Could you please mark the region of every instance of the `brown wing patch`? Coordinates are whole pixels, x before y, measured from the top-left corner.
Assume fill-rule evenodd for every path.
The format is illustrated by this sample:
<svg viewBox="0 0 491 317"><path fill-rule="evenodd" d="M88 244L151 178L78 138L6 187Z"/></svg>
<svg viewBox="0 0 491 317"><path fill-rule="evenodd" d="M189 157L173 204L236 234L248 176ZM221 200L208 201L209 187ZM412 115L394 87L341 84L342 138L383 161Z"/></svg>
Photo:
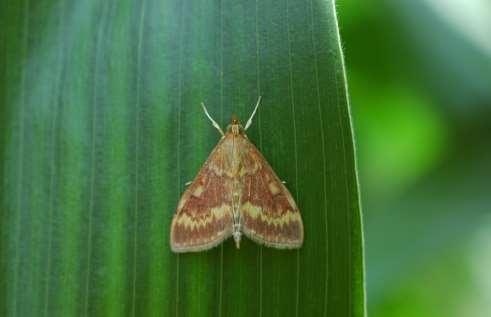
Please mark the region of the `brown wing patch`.
<svg viewBox="0 0 491 317"><path fill-rule="evenodd" d="M243 232L251 239L259 243L279 248L297 248L301 246L303 242L303 225L300 213L291 195L287 189L281 182L267 162L258 150L248 140L244 138L244 151L241 158L241 176L242 182L241 205L240 210L243 221Z"/></svg>
<svg viewBox="0 0 491 317"><path fill-rule="evenodd" d="M224 168L227 168L228 161L224 156L222 147L226 140L222 140L216 147L209 157L192 183L185 191L180 200L172 222L170 241L171 247L174 252L188 252L205 250L214 247L232 234L233 223L230 187L231 179L225 175Z"/></svg>

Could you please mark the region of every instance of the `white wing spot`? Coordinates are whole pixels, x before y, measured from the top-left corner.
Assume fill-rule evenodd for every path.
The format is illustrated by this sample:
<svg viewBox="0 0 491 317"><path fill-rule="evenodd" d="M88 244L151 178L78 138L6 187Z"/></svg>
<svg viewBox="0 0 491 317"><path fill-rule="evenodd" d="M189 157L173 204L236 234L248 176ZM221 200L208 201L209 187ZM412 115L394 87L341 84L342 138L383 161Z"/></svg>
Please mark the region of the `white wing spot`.
<svg viewBox="0 0 491 317"><path fill-rule="evenodd" d="M279 192L280 194L280 189L274 182L270 182L268 185L270 192L274 195L278 194Z"/></svg>
<svg viewBox="0 0 491 317"><path fill-rule="evenodd" d="M197 197L201 197L199 196L203 193L204 189L203 186L199 186L194 190L193 195L193 196Z"/></svg>

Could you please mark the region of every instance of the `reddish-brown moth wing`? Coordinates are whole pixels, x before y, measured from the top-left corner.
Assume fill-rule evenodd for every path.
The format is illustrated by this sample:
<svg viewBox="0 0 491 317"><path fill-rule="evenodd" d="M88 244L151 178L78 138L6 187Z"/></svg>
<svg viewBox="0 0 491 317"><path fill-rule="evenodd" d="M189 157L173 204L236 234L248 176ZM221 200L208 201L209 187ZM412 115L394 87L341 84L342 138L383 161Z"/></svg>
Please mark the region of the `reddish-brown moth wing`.
<svg viewBox="0 0 491 317"><path fill-rule="evenodd" d="M223 138L214 149L194 180L185 191L178 204L177 210L172 222L170 239L171 243L171 247L174 252L188 252L205 250L215 246L225 239L232 235L233 225L232 200L232 193L230 189L233 179L224 173L228 161L222 148L224 143L228 143L229 139Z"/></svg>
<svg viewBox="0 0 491 317"><path fill-rule="evenodd" d="M262 155L250 141L245 137L239 137L237 141L242 151L241 159L242 165L241 181L242 187L241 204L240 211L243 222L242 230L247 237L261 244L278 248L297 248L301 246L303 242L303 225L299 210L288 190L280 180Z"/></svg>
<svg viewBox="0 0 491 317"><path fill-rule="evenodd" d="M238 249L242 232L255 242L277 248L299 248L303 242L303 225L299 210L290 194L261 154L247 138L245 131L249 126L259 104L260 98L254 111L244 129L237 119L234 118L224 134L217 123L211 118L203 104L204 112L223 136L201 169L193 182L186 190L180 200L171 225L170 245L174 252L188 252L205 250L215 246L232 235Z"/></svg>

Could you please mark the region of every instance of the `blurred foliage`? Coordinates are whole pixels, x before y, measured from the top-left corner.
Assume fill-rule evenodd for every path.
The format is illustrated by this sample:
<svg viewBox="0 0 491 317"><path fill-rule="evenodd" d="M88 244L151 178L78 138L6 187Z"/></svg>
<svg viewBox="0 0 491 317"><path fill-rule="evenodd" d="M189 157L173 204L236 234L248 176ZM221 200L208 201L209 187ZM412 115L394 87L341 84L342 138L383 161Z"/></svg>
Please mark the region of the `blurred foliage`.
<svg viewBox="0 0 491 317"><path fill-rule="evenodd" d="M337 2L345 51L358 147L361 189L365 208L367 255L367 285L369 316L487 316L491 289L491 277L488 260L475 261L476 250L490 255L491 235L489 181L491 177L491 149L489 145L491 133L491 4L486 1L436 1L432 0L368 1L341 0Z"/></svg>

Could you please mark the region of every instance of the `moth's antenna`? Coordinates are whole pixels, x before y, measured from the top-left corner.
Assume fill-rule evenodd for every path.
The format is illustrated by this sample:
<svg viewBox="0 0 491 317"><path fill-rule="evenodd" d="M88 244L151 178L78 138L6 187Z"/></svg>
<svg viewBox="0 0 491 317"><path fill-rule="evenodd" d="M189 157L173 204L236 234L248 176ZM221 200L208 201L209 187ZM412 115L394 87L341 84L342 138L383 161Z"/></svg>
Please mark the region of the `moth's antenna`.
<svg viewBox="0 0 491 317"><path fill-rule="evenodd" d="M252 122L252 120L257 110L261 100L261 96L259 96L258 100L253 112L247 122L244 128L244 131L248 129L250 126Z"/></svg>
<svg viewBox="0 0 491 317"><path fill-rule="evenodd" d="M223 131L216 121L211 117L206 108L203 102L202 101L201 105L206 115L212 123L213 126L219 131L222 136L224 136L224 132Z"/></svg>

